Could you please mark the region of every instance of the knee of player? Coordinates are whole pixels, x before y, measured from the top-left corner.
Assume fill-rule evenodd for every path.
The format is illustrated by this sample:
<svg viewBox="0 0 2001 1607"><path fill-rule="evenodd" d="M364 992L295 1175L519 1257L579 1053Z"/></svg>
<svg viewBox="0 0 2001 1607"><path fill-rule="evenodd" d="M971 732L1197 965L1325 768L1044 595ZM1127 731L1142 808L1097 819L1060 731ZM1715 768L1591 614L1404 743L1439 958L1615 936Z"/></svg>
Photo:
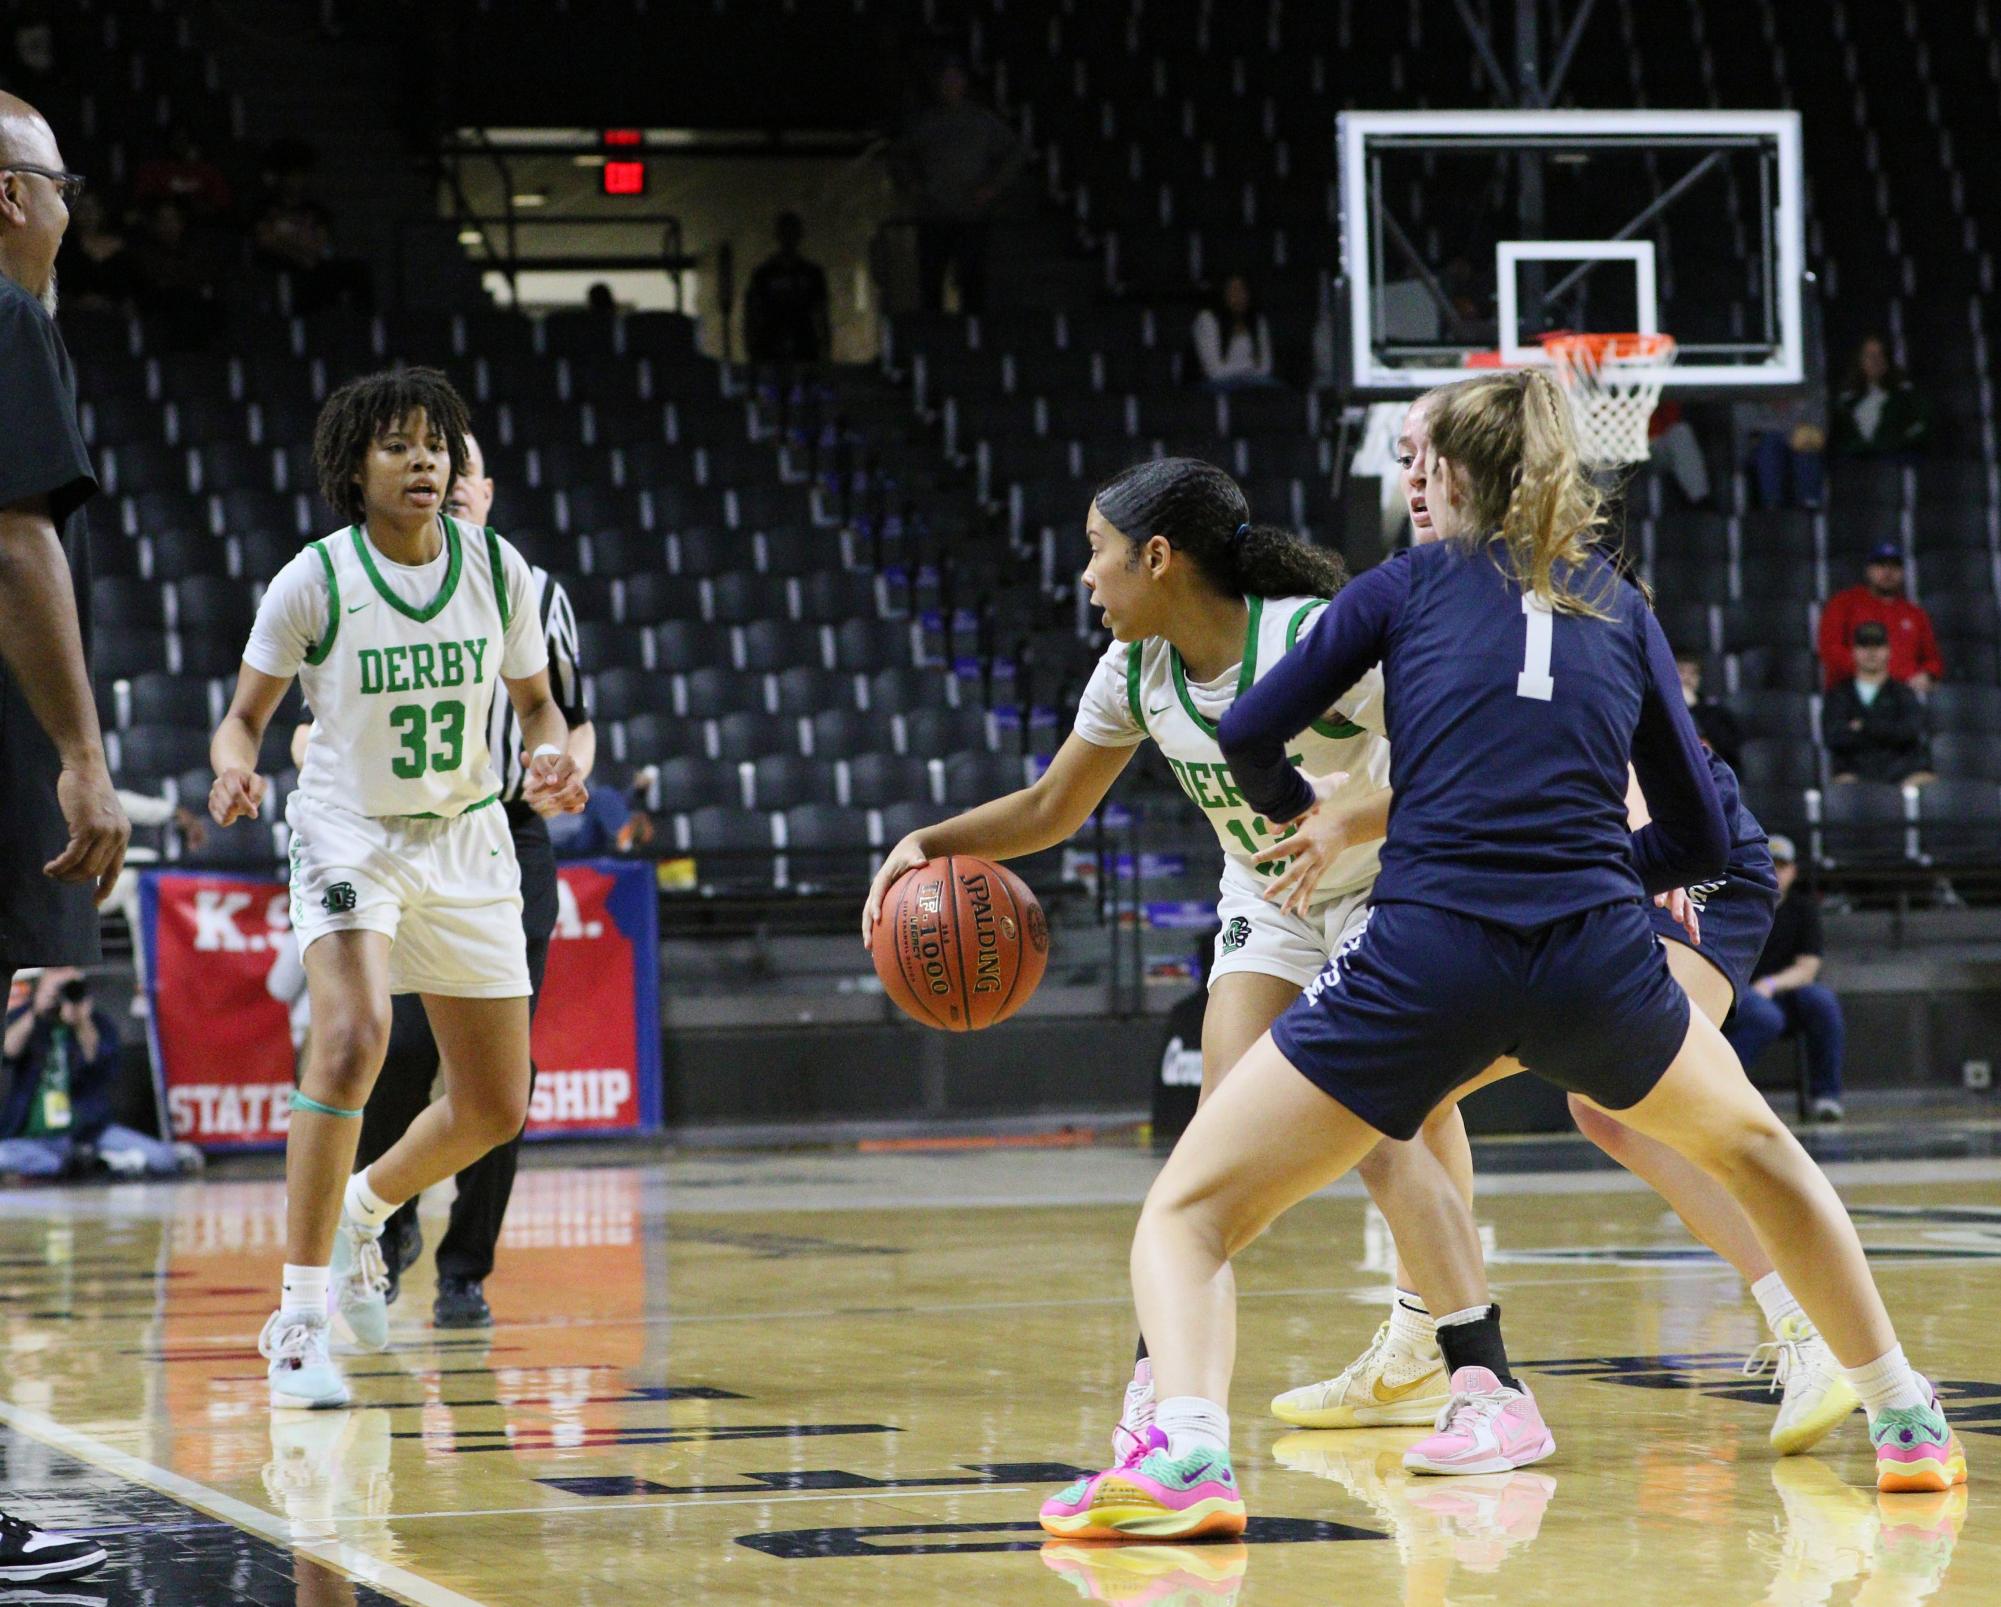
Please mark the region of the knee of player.
<svg viewBox="0 0 2001 1607"><path fill-rule="evenodd" d="M492 1148L508 1143L522 1130L528 1115L528 1090L525 1084L517 1091L497 1091L488 1099L482 1100L472 1114L480 1137Z"/></svg>
<svg viewBox="0 0 2001 1607"><path fill-rule="evenodd" d="M357 1104L365 1096L383 1062L389 1033L389 1019L386 1011L379 1014L364 1010L345 1015L331 1022L315 1022L312 1038L312 1065L315 1081L324 1087L337 1085L342 1094L353 1096Z"/></svg>

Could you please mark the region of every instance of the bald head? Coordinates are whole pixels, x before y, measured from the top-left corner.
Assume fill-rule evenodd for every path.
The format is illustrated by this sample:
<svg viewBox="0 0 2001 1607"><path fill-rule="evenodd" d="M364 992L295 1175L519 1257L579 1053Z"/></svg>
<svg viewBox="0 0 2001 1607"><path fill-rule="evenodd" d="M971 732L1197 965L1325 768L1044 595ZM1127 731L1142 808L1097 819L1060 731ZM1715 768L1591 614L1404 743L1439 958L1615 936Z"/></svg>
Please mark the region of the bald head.
<svg viewBox="0 0 2001 1607"><path fill-rule="evenodd" d="M55 257L70 217L56 182L41 174L8 169L13 163L60 171L63 165L51 126L30 103L0 90L0 272L39 299L52 316L56 305Z"/></svg>

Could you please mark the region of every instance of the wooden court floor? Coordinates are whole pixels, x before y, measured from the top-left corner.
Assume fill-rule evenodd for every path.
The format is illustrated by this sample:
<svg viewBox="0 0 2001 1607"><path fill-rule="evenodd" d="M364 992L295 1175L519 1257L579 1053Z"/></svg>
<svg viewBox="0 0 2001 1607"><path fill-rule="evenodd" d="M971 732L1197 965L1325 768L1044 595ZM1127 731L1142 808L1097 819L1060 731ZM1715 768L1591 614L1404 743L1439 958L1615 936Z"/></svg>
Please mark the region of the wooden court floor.
<svg viewBox="0 0 2001 1607"><path fill-rule="evenodd" d="M113 1558L98 1578L18 1602L341 1604L934 1603L2001 1603L2001 1160L1837 1165L1907 1344L1957 1415L1976 1482L1948 1497L1877 1498L1859 1416L1813 1457L1775 1460L1765 1442L1773 1401L1738 1369L1760 1334L1755 1307L1650 1195L1605 1172L1493 1173L1479 1209L1515 1358L1539 1394L1560 1446L1551 1462L1504 1478L1414 1481L1397 1460L1417 1431L1299 1434L1264 1415L1275 1390L1337 1370L1374 1332L1389 1246L1362 1199L1342 1190L1295 1211L1241 1263L1242 1351L1233 1402L1238 1468L1255 1518L1248 1544L1188 1548L1044 1546L1034 1515L1053 1484L1101 1462L1131 1348L1123 1263L1134 1207L1156 1162L1136 1149L686 1157L524 1170L490 1292L499 1322L488 1338L430 1330L428 1259L407 1281L389 1354L351 1359L357 1409L272 1421L255 1344L280 1259L281 1189L264 1180L6 1193L0 1206L0 1486L8 1506L47 1524L101 1532ZM427 1239L442 1227L442 1200L427 1203Z"/></svg>

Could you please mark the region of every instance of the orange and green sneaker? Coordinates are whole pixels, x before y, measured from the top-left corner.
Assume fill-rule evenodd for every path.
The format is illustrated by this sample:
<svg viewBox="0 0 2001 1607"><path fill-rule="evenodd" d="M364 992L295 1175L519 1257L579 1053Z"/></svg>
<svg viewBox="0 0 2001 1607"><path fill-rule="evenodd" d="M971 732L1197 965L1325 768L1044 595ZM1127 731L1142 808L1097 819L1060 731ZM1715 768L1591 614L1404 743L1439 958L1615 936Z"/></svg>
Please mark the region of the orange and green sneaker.
<svg viewBox="0 0 2001 1607"><path fill-rule="evenodd" d="M1957 1436L1951 1429L1934 1395L1927 1405L1914 1408L1884 1408L1870 1424L1870 1436L1876 1453L1877 1487L1881 1492L1943 1491L1967 1481L1966 1455Z"/></svg>

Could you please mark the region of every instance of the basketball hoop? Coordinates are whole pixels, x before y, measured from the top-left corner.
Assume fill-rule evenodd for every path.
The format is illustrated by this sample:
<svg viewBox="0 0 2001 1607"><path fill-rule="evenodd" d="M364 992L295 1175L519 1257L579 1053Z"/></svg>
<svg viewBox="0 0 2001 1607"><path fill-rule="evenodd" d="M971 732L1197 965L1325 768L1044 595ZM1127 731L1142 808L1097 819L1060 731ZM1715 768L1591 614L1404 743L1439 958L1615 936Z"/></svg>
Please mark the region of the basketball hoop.
<svg viewBox="0 0 2001 1607"><path fill-rule="evenodd" d="M1673 337L1663 334L1562 334L1543 336L1542 341L1570 398L1582 461L1589 467L1610 467L1641 462L1648 458L1648 426L1677 353Z"/></svg>

